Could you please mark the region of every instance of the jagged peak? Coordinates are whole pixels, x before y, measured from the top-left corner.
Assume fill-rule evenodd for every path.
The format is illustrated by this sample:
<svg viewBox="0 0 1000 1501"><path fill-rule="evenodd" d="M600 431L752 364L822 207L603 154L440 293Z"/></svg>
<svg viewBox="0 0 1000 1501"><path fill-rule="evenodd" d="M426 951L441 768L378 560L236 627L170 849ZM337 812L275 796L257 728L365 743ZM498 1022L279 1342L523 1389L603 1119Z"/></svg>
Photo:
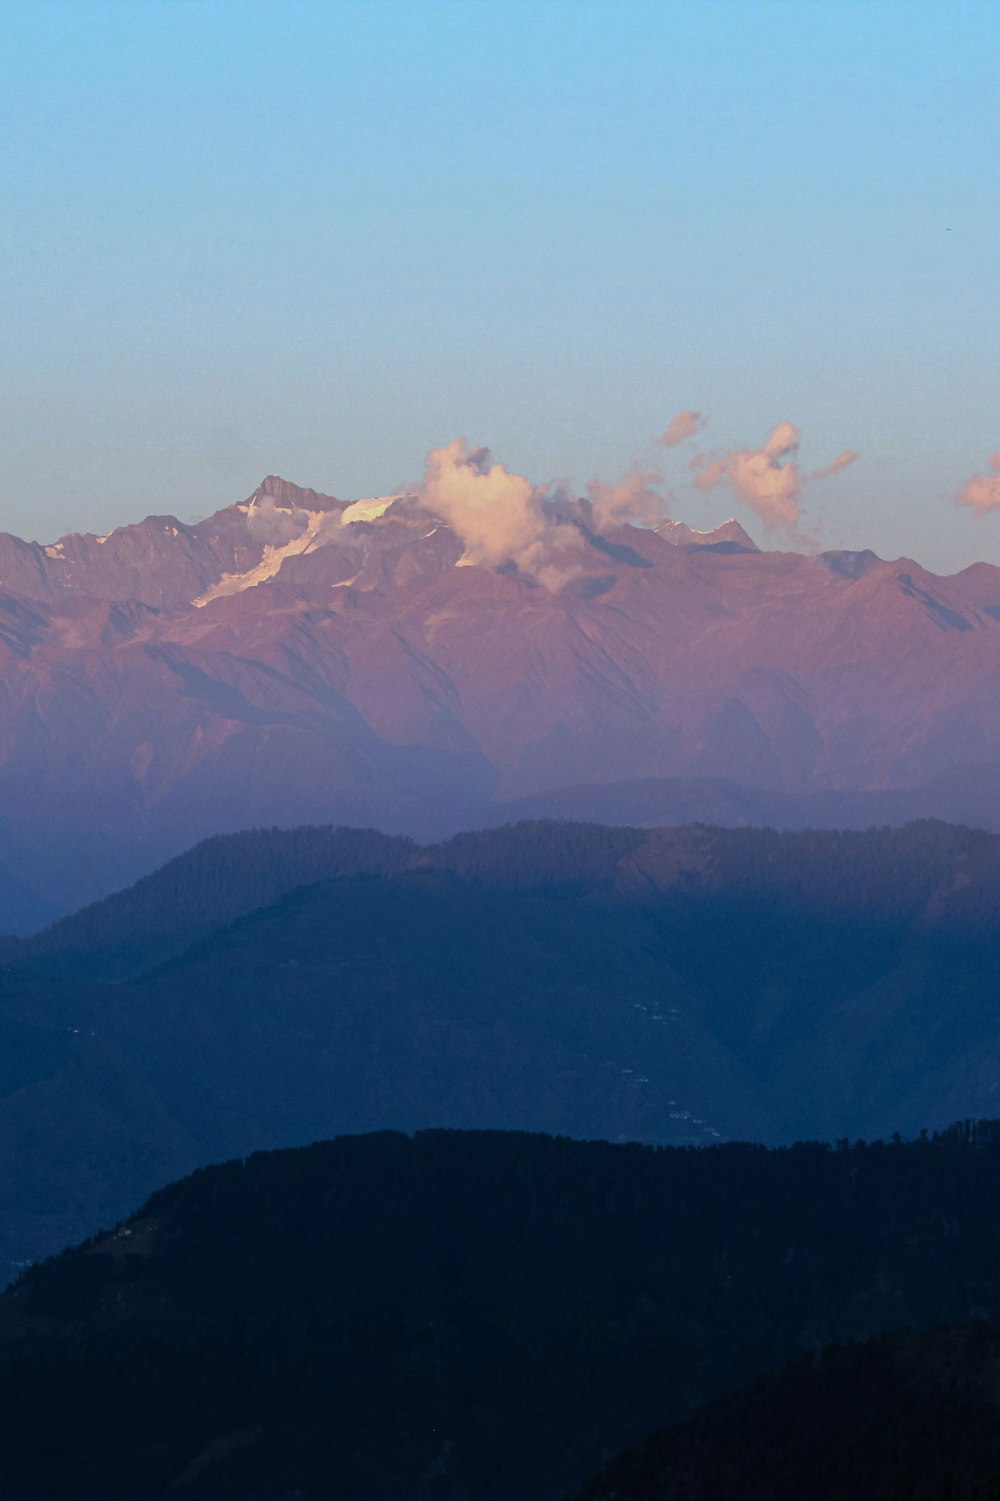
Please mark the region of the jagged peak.
<svg viewBox="0 0 1000 1501"><path fill-rule="evenodd" d="M757 552L759 548L736 517L731 517L713 529L705 531L696 529L681 520L666 519L656 527L657 534L678 547L716 547L724 543L742 550Z"/></svg>
<svg viewBox="0 0 1000 1501"><path fill-rule="evenodd" d="M341 507L345 503L334 496L310 488L302 487L277 475L272 474L265 477L243 504L241 509L250 510L266 499L270 499L279 509L297 509L324 511Z"/></svg>
<svg viewBox="0 0 1000 1501"><path fill-rule="evenodd" d="M839 549L825 551L818 555L818 562L830 571L852 582L864 577L875 569L886 566L885 561L871 549L856 551Z"/></svg>

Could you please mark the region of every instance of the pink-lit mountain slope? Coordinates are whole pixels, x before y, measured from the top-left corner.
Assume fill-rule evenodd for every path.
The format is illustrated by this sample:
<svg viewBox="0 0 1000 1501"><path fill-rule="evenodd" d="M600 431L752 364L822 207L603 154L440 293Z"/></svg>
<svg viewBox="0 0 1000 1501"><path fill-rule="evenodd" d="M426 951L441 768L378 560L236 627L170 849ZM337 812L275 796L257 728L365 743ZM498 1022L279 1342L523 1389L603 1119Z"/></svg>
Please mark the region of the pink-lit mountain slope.
<svg viewBox="0 0 1000 1501"><path fill-rule="evenodd" d="M908 559L886 562L869 553L761 552L735 521L706 534L672 523L596 531L583 503L561 521L575 530L569 579L554 590L510 567L461 566L463 541L411 495L348 503L270 477L250 499L192 527L163 516L98 537L74 535L47 547L0 536L0 890L7 905L0 929L25 928L128 880L206 833L251 825L339 821L428 836L507 817L506 803L548 811L612 817L624 798L630 821L891 823L928 812L1000 827L1000 568L982 565L939 579Z"/></svg>

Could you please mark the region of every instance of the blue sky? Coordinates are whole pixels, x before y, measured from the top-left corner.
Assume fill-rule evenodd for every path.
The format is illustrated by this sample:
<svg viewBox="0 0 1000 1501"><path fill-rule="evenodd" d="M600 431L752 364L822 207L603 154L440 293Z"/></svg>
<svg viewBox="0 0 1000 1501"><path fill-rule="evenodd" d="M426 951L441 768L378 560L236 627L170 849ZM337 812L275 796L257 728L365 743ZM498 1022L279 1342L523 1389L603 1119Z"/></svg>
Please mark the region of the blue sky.
<svg viewBox="0 0 1000 1501"><path fill-rule="evenodd" d="M129 0L129 4L25 3L0 4L0 447L5 476L0 526L47 541L67 529L99 530L161 510L191 519L247 494L267 471L347 497L385 492L420 475L425 451L462 434L532 478L615 479L632 464L662 464L678 496L673 513L705 525L734 510L727 492L691 490L685 448L667 454L651 442L680 407L709 412L708 448L757 447L780 419L800 427L805 470L855 448L860 460L805 495L824 544L909 553L942 570L1000 556L1000 513L978 517L952 503L959 486L1000 448L1000 134L995 103L1000 24L998 4L807 0L608 0L320 3Z"/></svg>

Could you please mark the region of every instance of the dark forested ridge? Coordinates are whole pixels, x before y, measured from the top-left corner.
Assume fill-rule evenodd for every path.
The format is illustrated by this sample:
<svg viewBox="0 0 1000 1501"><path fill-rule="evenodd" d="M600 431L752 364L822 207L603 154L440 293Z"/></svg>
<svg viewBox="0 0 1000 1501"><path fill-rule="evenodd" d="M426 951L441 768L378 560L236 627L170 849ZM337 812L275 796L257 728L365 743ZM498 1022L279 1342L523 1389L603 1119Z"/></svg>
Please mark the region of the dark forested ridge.
<svg viewBox="0 0 1000 1501"><path fill-rule="evenodd" d="M263 831L209 841L137 886L7 950L0 978L0 1260L34 1260L126 1213L157 1185L212 1160L351 1132L436 1127L537 1130L580 1137L682 1144L741 1138L766 1142L908 1135L995 1110L1000 1034L1000 838L936 823L858 833L691 829L649 831L537 822L465 835L431 848L354 830Z"/></svg>
<svg viewBox="0 0 1000 1501"><path fill-rule="evenodd" d="M773 828L710 828L700 825L652 830L561 821L531 821L459 834L437 845L419 846L409 839L364 829L327 827L275 828L213 836L133 885L25 939L1 939L0 957L11 965L70 975L97 973L116 979L146 970L200 938L304 886L353 875L391 876L407 871L438 869L500 889L550 888L577 895L613 886L620 896L671 895L675 900L727 893L769 904L777 897L820 912L979 925L1000 922L1000 834L927 820L895 829L779 831Z"/></svg>
<svg viewBox="0 0 1000 1501"><path fill-rule="evenodd" d="M799 1359L780 1375L767 1377L738 1393L718 1400L697 1414L627 1450L565 1501L803 1501L996 1501L1000 1496L1000 1324L981 1322L910 1335L894 1334L830 1347Z"/></svg>
<svg viewBox="0 0 1000 1501"><path fill-rule="evenodd" d="M555 1501L623 1445L828 1342L1000 1315L1000 1127L979 1124L916 1142L858 1147L657 1149L498 1133L373 1134L208 1168L157 1194L123 1227L31 1270L0 1299L0 1398L5 1418L0 1483L6 1495L166 1497L378 1501ZM845 1398L845 1423L886 1365L876 1346L868 1376L853 1353L862 1396ZM806 1484L797 1492L734 1492L743 1495L835 1495ZM835 1430L839 1408L812 1414ZM740 1430L734 1426L724 1444L739 1452Z"/></svg>
<svg viewBox="0 0 1000 1501"><path fill-rule="evenodd" d="M40 964L48 975L117 979L146 970L190 946L200 937L259 908L271 905L291 890L304 885L357 873L390 874L405 867L416 847L411 840L383 835L371 830L307 827L290 830L272 829L211 837L130 887L65 918L27 940L7 944L5 956L12 965Z"/></svg>
<svg viewBox="0 0 1000 1501"><path fill-rule="evenodd" d="M264 829L211 837L130 887L89 906L25 940L0 938L0 962L43 969L46 974L119 980L143 972L190 947L199 938L275 902L292 890L331 879L356 875L389 876L410 869L447 868L468 879L485 879L499 886L561 885L577 891L612 882L618 860L642 843L645 834L637 830L572 823L527 823L458 835L438 846L419 847L413 840L366 829L306 826L293 829Z"/></svg>

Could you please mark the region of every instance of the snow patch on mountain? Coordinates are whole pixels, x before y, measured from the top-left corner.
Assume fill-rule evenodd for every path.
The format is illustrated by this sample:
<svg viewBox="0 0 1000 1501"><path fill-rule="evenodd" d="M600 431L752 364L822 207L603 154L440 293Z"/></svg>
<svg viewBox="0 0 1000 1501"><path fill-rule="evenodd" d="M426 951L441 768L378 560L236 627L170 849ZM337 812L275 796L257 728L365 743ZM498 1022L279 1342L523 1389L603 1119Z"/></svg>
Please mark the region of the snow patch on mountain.
<svg viewBox="0 0 1000 1501"><path fill-rule="evenodd" d="M729 518L717 527L707 531L698 530L681 521L670 519L662 521L655 529L657 534L678 547L697 546L715 546L721 543L731 543L750 551L759 551L758 547L736 518Z"/></svg>
<svg viewBox="0 0 1000 1501"><path fill-rule="evenodd" d="M360 522L371 522L382 516L402 495L398 493L389 496L360 499L352 503L341 513L340 520L342 525L349 525Z"/></svg>
<svg viewBox="0 0 1000 1501"><path fill-rule="evenodd" d="M242 573L225 573L218 582L192 601L195 608L201 608L219 598L231 596L262 584L275 576L288 558L302 555L312 551L321 544L320 531L329 516L323 512L306 512L307 524L302 532L283 545L265 544L260 561L254 568Z"/></svg>
<svg viewBox="0 0 1000 1501"><path fill-rule="evenodd" d="M227 572L213 585L192 601L195 608L202 608L217 599L231 596L260 585L275 577L287 559L313 552L334 539L335 534L346 525L377 520L401 497L400 493L388 496L359 499L338 512L276 507L271 496L251 500L246 507L248 523L259 532L258 515L266 510L263 519L275 540L265 541L259 562L251 569L241 572ZM286 541L274 527L280 523L281 528L295 525L297 533Z"/></svg>

